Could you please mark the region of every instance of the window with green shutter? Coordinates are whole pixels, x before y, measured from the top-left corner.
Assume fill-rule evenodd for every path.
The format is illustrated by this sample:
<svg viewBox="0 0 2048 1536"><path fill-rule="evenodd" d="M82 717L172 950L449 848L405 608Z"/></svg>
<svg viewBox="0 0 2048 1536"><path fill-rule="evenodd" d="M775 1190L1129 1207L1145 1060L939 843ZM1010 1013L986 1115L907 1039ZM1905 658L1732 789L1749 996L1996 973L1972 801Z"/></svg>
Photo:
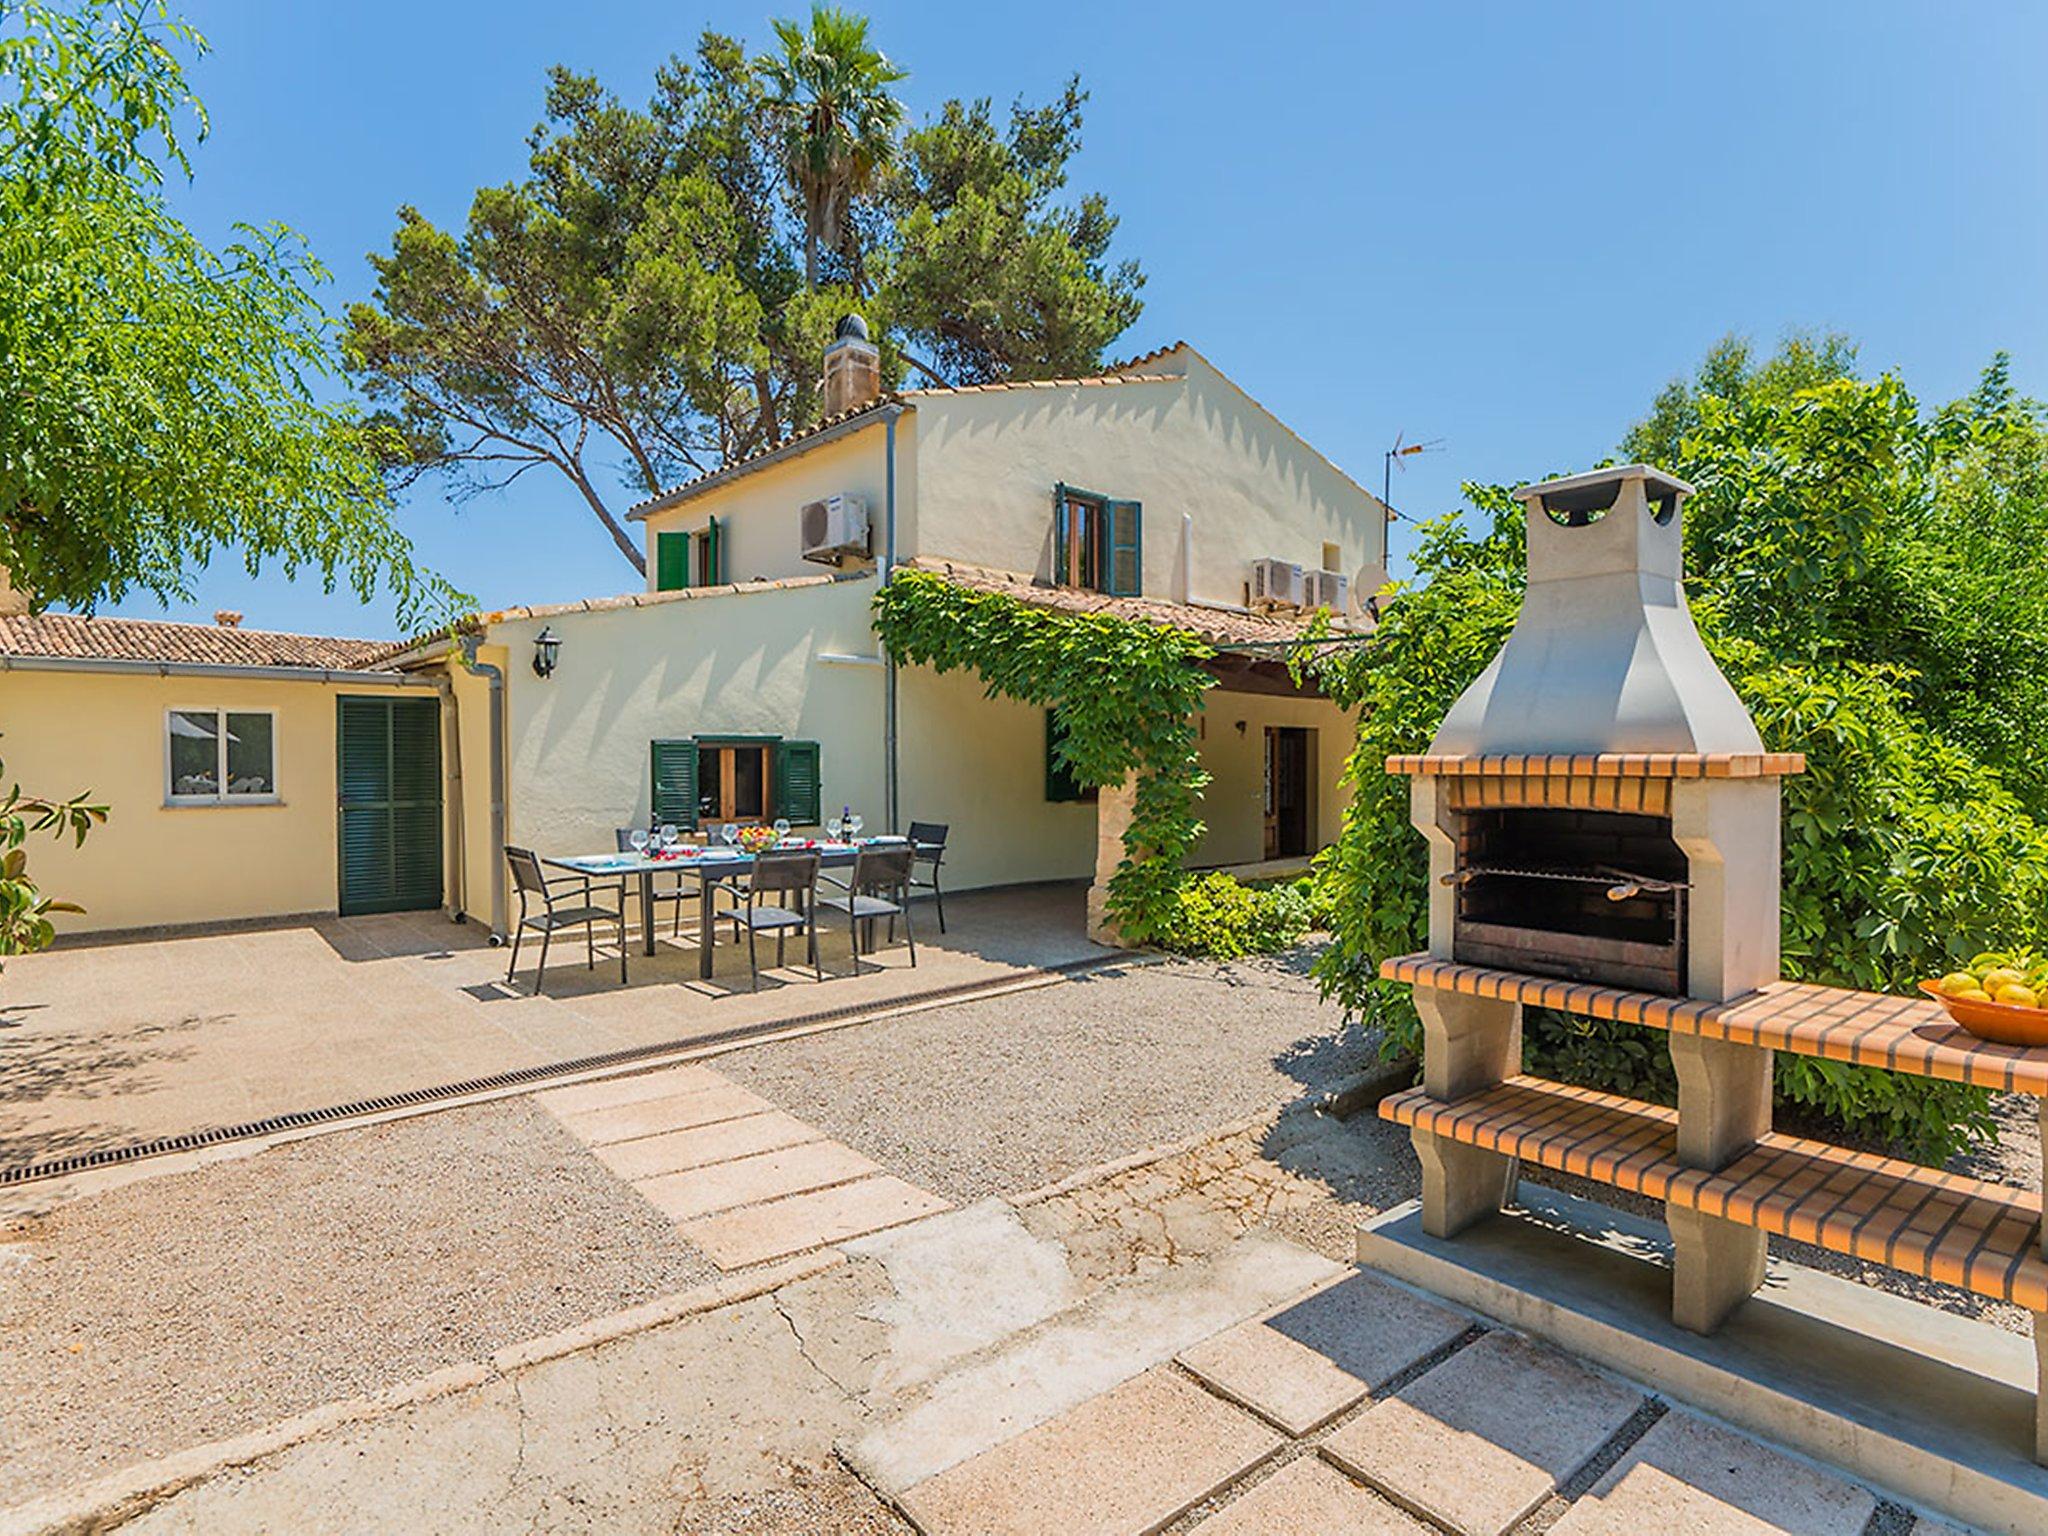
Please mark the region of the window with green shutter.
<svg viewBox="0 0 2048 1536"><path fill-rule="evenodd" d="M656 590L661 591L682 590L690 586L690 553L691 535L681 532L661 532L656 535Z"/></svg>
<svg viewBox="0 0 2048 1536"><path fill-rule="evenodd" d="M1135 596L1142 594L1142 504L1133 500L1115 500L1062 484L1055 486L1054 577L1056 584L1114 595Z"/></svg>
<svg viewBox="0 0 2048 1536"><path fill-rule="evenodd" d="M698 744L694 738L657 740L651 742L652 805L656 822L694 830L698 824Z"/></svg>
<svg viewBox="0 0 2048 1536"><path fill-rule="evenodd" d="M1107 531L1107 558L1103 564L1107 580L1103 589L1112 595L1138 596L1142 594L1141 504L1131 500L1113 500L1106 503L1103 520Z"/></svg>
<svg viewBox="0 0 2048 1536"><path fill-rule="evenodd" d="M819 743L811 741L783 741L777 745L775 753L775 785L774 804L776 815L801 827L821 824L821 756Z"/></svg>
<svg viewBox="0 0 2048 1536"><path fill-rule="evenodd" d="M724 546L724 530L721 521L715 517L707 519L706 528L696 535L697 551L697 584L705 586L724 584L727 579Z"/></svg>
<svg viewBox="0 0 2048 1536"><path fill-rule="evenodd" d="M1067 802L1090 801L1098 798L1097 787L1081 784L1059 749L1064 736L1064 728L1056 711L1048 708L1045 712L1045 797L1048 802Z"/></svg>

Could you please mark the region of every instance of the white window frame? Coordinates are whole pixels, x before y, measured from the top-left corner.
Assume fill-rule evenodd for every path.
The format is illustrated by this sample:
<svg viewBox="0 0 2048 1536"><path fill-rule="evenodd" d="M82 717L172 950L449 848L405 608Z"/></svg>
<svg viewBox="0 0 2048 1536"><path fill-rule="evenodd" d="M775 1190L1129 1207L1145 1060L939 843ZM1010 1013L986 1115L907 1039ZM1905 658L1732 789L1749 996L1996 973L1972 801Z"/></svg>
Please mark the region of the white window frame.
<svg viewBox="0 0 2048 1536"><path fill-rule="evenodd" d="M193 704L166 707L161 730L163 779L166 807L275 805L282 802L277 710L273 708ZM171 756L172 716L180 714L210 714L216 718L217 761L216 778L222 789L212 794L182 794L175 791ZM262 794L234 794L227 791L227 718L230 714L267 716L270 722L271 762L271 790Z"/></svg>

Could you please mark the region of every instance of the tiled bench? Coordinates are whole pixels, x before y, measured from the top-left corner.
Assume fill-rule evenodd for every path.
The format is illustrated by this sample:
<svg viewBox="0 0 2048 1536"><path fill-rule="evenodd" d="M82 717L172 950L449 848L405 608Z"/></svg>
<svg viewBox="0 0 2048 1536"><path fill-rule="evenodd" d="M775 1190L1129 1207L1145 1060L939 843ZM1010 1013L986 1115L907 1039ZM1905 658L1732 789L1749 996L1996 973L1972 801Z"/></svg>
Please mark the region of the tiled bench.
<svg viewBox="0 0 2048 1536"><path fill-rule="evenodd" d="M1436 1065L1433 1084L1383 1100L1381 1116L1411 1128L1424 1167L1424 1226L1442 1237L1485 1214L1511 1186L1517 1159L1663 1201L1674 1238L1673 1317L1696 1332L1712 1332L1762 1281L1762 1262L1762 1233L1792 1238L2021 1306L2034 1313L2037 1356L2048 1384L2048 1271L2040 1194L1770 1131L1766 1103L1719 1097L1724 1084L1768 1085L1768 1053L1776 1050L2048 1098L2048 1052L1986 1043L1958 1029L1934 1001L1779 982L1722 1002L1551 979L1414 955L1385 961L1381 976L1417 987ZM1520 1009L1526 1005L1664 1030L1695 1075L1695 1114L1519 1075ZM2037 1412L2036 1458L2048 1463L2048 1419Z"/></svg>

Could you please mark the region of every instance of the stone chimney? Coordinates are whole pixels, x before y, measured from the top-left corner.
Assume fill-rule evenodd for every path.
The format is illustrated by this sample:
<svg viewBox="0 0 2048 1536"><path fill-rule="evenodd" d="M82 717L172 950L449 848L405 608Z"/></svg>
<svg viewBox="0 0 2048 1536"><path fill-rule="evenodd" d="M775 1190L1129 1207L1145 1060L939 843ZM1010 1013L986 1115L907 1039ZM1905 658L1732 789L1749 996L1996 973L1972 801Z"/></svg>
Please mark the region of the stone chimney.
<svg viewBox="0 0 2048 1536"><path fill-rule="evenodd" d="M881 395L880 353L871 341L865 321L858 314L848 314L837 324L834 341L825 350L822 416L831 417L870 403Z"/></svg>
<svg viewBox="0 0 2048 1536"><path fill-rule="evenodd" d="M215 611L213 618L217 626L230 629L238 628L242 622L244 615L238 611L224 609Z"/></svg>

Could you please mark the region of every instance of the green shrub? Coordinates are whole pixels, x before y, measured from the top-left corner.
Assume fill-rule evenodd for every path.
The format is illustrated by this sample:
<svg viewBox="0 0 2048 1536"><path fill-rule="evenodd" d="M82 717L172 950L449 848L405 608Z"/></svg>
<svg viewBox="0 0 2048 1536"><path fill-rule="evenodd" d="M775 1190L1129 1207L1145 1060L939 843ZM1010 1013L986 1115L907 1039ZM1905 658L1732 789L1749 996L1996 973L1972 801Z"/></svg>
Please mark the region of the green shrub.
<svg viewBox="0 0 2048 1536"><path fill-rule="evenodd" d="M1251 887L1224 873L1212 872L1184 880L1160 938L1164 946L1178 952L1228 959L1283 950L1298 942L1311 926L1311 901L1299 882Z"/></svg>

